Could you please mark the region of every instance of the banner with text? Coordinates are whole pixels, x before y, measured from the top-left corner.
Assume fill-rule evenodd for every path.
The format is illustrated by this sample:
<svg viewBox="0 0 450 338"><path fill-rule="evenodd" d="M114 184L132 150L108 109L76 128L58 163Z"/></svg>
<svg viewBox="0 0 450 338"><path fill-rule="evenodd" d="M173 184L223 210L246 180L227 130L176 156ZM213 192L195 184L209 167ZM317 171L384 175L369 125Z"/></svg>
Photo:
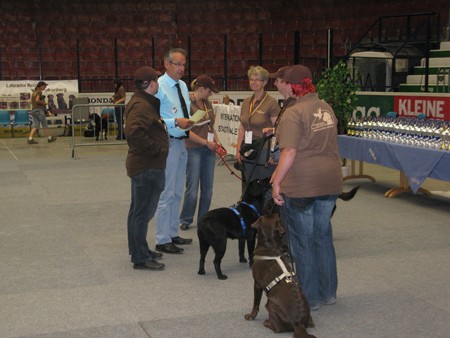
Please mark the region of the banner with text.
<svg viewBox="0 0 450 338"><path fill-rule="evenodd" d="M365 94L361 92L357 94L357 106L353 113L353 118L358 118L372 116L382 116L392 111L397 113L399 116L414 117L421 113L425 114L427 118L447 120L450 120L450 96L448 95L414 95L409 94L405 95L401 93L375 93Z"/></svg>
<svg viewBox="0 0 450 338"><path fill-rule="evenodd" d="M27 110L31 109L31 95L39 81L37 80L21 80L19 81L0 81L0 109L9 110ZM43 94L48 105L47 108L55 114L60 113L67 113L72 107L74 98L78 96L78 80L71 80L55 81L49 80L44 82L49 83Z"/></svg>
<svg viewBox="0 0 450 338"><path fill-rule="evenodd" d="M236 151L237 145L238 132L240 124L240 115L241 107L232 105L216 104L218 105L212 105L215 113L215 129L217 133L219 139L222 144L227 151L228 154L235 155Z"/></svg>

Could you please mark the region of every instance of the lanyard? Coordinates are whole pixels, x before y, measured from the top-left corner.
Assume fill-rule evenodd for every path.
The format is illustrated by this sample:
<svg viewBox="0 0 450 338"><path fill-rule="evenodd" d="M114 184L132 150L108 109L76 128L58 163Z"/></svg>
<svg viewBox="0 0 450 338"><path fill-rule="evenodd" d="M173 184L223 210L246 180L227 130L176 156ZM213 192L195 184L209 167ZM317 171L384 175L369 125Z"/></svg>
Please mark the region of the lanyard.
<svg viewBox="0 0 450 338"><path fill-rule="evenodd" d="M259 104L253 109L253 99L251 100L250 105L249 112L250 110L250 115L248 119L248 130L250 130L250 119L254 113L255 113L265 100L268 95L266 91L265 95Z"/></svg>
<svg viewBox="0 0 450 338"><path fill-rule="evenodd" d="M194 92L193 94L192 92L193 102L197 108L206 112L205 116L201 119L204 120L205 120L209 118L209 111L205 101L203 100L201 100L201 101L203 105L203 109L198 103L197 97L196 99ZM210 122L208 122L208 131L211 132L212 132L210 124Z"/></svg>

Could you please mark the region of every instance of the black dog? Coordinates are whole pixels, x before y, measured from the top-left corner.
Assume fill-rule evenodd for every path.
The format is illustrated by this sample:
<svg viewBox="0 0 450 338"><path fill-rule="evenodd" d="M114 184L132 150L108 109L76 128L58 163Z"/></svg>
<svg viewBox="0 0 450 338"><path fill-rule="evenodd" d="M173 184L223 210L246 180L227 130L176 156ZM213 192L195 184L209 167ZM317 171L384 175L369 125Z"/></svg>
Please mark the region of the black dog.
<svg viewBox="0 0 450 338"><path fill-rule="evenodd" d="M360 186L357 186L353 188L349 191L347 192L342 192L339 196L338 198L344 200L342 201L347 201L351 200L355 196L357 191L358 191L359 187ZM332 212L332 216L333 216L336 210L336 205L335 205Z"/></svg>
<svg viewBox="0 0 450 338"><path fill-rule="evenodd" d="M199 221L197 233L200 245L200 258L198 274L202 275L206 273L204 268L206 255L210 246L212 246L215 252L214 265L218 279L223 280L228 278L221 272L221 262L226 250L227 238L234 239L239 239L239 252L240 262L247 262L244 256L245 242L247 240L249 258L251 266L253 259L253 252L255 245L256 231L249 226L258 219L264 203L264 198L266 193L270 188L269 178L262 180L251 181L243 196L241 201L237 205L230 208L220 208L208 211Z"/></svg>
<svg viewBox="0 0 450 338"><path fill-rule="evenodd" d="M100 139L103 140L103 137L106 141L107 140L108 126L108 122L107 118L103 118L99 116L99 115L95 113L91 113L90 115L89 113L89 119L93 121L95 123L94 130L94 134L96 138L96 141L98 141L100 135Z"/></svg>
<svg viewBox="0 0 450 338"><path fill-rule="evenodd" d="M279 206L276 205L273 201L274 200L270 200L264 207L264 209L262 212L263 216L265 214L270 214L275 213L279 214ZM340 199L344 201L350 201L356 194L360 187L361 186L356 186L347 192L343 192L337 197ZM332 212L332 216L333 216L336 210L336 203L335 205Z"/></svg>

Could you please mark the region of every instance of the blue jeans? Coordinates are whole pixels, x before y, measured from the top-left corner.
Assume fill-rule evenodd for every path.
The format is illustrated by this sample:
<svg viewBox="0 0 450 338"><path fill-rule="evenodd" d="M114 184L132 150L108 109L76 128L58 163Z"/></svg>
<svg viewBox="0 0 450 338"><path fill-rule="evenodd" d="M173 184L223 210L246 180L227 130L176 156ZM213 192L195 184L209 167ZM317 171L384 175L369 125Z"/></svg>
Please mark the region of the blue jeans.
<svg viewBox="0 0 450 338"><path fill-rule="evenodd" d="M155 237L157 246L173 242L171 238L178 236L178 231L179 211L183 192L186 173L187 153L184 140L180 140L169 138L169 151L167 159L167 164L165 172L165 180L166 184L164 190L161 194L156 212L156 226Z"/></svg>
<svg viewBox="0 0 450 338"><path fill-rule="evenodd" d="M322 302L328 302L336 298L337 284L337 280L336 257L332 237L331 214L336 202L338 195L328 195L319 197L305 198L290 198L284 195L285 203L281 210L281 216L283 224L287 227L291 251L295 262L296 272L310 306L315 308Z"/></svg>
<svg viewBox="0 0 450 338"><path fill-rule="evenodd" d="M190 224L192 223L197 204L197 199L199 187L200 184L200 197L197 218L197 224L202 215L206 213L209 209L212 197L212 193L214 176L215 153L206 147L199 147L197 148L192 148L187 150L188 156L186 172L186 188L184 196L184 201L180 218L180 223Z"/></svg>
<svg viewBox="0 0 450 338"><path fill-rule="evenodd" d="M164 169L149 169L135 176L131 177L131 202L127 221L128 239L129 252L132 262L136 264L140 264L151 259L150 254L150 250L147 241L148 224L154 215L157 207L161 192L163 191L165 183L165 176Z"/></svg>

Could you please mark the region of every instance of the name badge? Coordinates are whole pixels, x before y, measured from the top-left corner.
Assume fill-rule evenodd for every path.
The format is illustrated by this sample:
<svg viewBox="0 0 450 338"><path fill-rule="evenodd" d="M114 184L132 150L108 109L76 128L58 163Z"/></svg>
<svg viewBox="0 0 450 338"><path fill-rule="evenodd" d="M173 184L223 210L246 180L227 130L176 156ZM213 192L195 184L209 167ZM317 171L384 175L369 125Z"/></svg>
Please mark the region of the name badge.
<svg viewBox="0 0 450 338"><path fill-rule="evenodd" d="M276 137L274 135L271 140L270 150L273 152L275 149L275 147L277 143Z"/></svg>
<svg viewBox="0 0 450 338"><path fill-rule="evenodd" d="M213 142L214 140L214 133L208 132L207 137L207 141L209 142Z"/></svg>
<svg viewBox="0 0 450 338"><path fill-rule="evenodd" d="M244 142L247 144L251 144L252 142L252 131L245 131L245 137Z"/></svg>

